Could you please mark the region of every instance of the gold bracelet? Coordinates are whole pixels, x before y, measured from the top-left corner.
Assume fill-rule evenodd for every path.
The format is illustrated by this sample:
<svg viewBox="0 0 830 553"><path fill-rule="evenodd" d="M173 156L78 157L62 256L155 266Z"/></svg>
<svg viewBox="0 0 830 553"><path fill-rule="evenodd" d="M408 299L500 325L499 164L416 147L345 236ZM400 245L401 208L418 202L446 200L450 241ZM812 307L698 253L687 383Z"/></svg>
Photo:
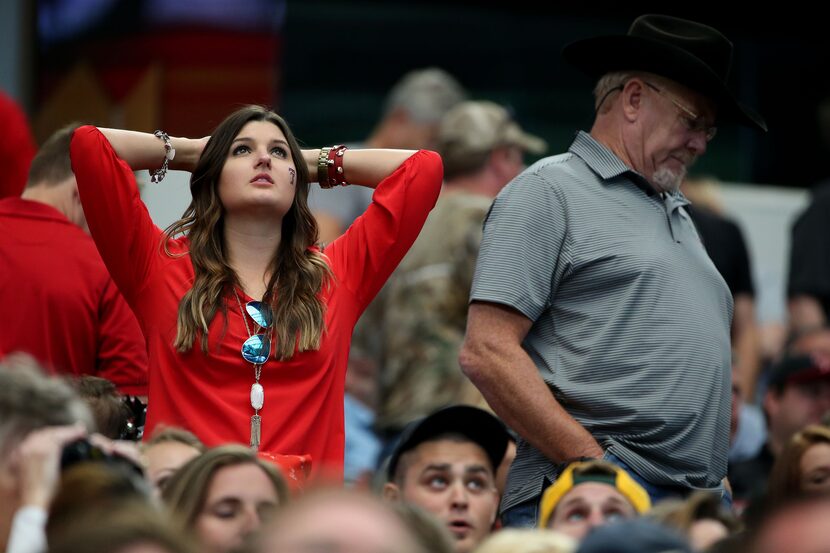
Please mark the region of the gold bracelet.
<svg viewBox="0 0 830 553"><path fill-rule="evenodd" d="M330 147L325 147L320 149L317 164L317 173L318 183L321 188L327 189L333 186L329 181L328 174L328 170L329 166L334 164L333 160L329 160L329 153L332 148Z"/></svg>

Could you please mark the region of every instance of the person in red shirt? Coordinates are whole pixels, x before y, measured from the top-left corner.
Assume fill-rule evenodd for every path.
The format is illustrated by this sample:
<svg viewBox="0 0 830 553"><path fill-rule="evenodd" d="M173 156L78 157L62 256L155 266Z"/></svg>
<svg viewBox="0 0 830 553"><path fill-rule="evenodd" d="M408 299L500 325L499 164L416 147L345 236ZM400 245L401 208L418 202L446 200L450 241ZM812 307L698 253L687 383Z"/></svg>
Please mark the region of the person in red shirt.
<svg viewBox="0 0 830 553"><path fill-rule="evenodd" d="M3 307L3 315L0 319L0 358L17 351L28 353L53 372L76 375L92 375L110 380L124 395L147 396L147 355L145 341L137 321L110 277L90 236L83 231L85 220L69 158L69 148L73 127L68 127L57 132L43 145L32 162L27 185L21 197L0 198L0 303Z"/></svg>
<svg viewBox="0 0 830 553"><path fill-rule="evenodd" d="M413 243L439 194L443 165L435 152L398 150L348 150L342 147L302 150L282 117L261 107L249 106L234 112L219 125L209 139L194 140L84 126L75 132L70 153L90 231L111 274L136 314L148 341L150 382L146 433L160 423L188 428L209 446L232 442L249 442L251 446L276 455L309 456L313 474L342 478L344 433L343 408L344 381L352 331L357 319ZM324 249L317 245L317 226L307 206L308 185L315 177L326 185L351 183L375 188L372 204L347 232ZM192 202L180 220L164 231L156 228L140 198L132 170L159 168L151 180L158 181L168 167L191 170Z"/></svg>
<svg viewBox="0 0 830 553"><path fill-rule="evenodd" d="M37 150L27 117L18 104L10 97L0 90L0 127L3 131L0 135L0 165L3 169L3 176L0 180L0 198L9 197L19 197L25 186L30 164Z"/></svg>

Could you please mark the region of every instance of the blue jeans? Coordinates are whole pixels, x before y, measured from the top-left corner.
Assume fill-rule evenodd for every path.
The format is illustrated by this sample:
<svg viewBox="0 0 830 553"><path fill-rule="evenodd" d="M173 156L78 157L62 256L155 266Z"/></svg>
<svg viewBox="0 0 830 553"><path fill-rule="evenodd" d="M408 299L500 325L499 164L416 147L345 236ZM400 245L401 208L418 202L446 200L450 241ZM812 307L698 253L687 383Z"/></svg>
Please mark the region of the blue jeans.
<svg viewBox="0 0 830 553"><path fill-rule="evenodd" d="M603 457L604 460L614 464L626 471L636 482L646 490L649 495L653 505L665 499L684 499L696 490L692 488L673 486L659 486L651 483L645 480L640 476L628 465L614 454L606 451ZM722 484L717 487L706 490L718 495L723 506L727 509L732 510L732 497Z"/></svg>
<svg viewBox="0 0 830 553"><path fill-rule="evenodd" d="M502 526L514 528L533 528L537 526L537 522L539 498L535 498L513 506L504 511L501 515Z"/></svg>

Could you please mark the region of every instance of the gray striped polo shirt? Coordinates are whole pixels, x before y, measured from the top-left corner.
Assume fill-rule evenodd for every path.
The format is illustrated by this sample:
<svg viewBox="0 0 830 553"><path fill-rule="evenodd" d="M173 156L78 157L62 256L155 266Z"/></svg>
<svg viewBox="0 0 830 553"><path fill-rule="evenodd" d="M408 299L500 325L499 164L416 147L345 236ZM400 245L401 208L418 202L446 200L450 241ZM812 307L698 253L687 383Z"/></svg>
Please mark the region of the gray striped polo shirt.
<svg viewBox="0 0 830 553"><path fill-rule="evenodd" d="M688 203L680 193L655 194L646 180L586 133L580 132L567 153L540 160L511 182L496 199L487 218L470 300L491 302L513 307L534 322L522 345L559 403L598 440L602 447L624 461L645 479L657 485L709 488L717 486L726 473L730 414L730 325L733 305L729 289L708 257L684 205ZM554 463L521 439L502 503L502 510L539 496L556 475Z"/></svg>

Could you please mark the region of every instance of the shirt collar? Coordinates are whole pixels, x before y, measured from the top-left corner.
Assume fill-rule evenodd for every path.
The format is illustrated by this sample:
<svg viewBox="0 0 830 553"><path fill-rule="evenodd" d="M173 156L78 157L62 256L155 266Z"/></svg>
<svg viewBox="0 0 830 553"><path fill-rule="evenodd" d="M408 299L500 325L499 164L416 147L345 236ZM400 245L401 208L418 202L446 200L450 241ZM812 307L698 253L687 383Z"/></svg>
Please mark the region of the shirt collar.
<svg viewBox="0 0 830 553"><path fill-rule="evenodd" d="M42 202L25 199L16 196L0 199L0 212L6 215L22 217L45 219L72 224L65 215L53 207Z"/></svg>
<svg viewBox="0 0 830 553"><path fill-rule="evenodd" d="M632 182L650 196L658 194L648 181L641 175L628 166L621 160L608 148L594 139L591 135L583 131L579 131L574 141L568 150L584 161L589 167L593 171L604 180L609 180L625 174Z"/></svg>

